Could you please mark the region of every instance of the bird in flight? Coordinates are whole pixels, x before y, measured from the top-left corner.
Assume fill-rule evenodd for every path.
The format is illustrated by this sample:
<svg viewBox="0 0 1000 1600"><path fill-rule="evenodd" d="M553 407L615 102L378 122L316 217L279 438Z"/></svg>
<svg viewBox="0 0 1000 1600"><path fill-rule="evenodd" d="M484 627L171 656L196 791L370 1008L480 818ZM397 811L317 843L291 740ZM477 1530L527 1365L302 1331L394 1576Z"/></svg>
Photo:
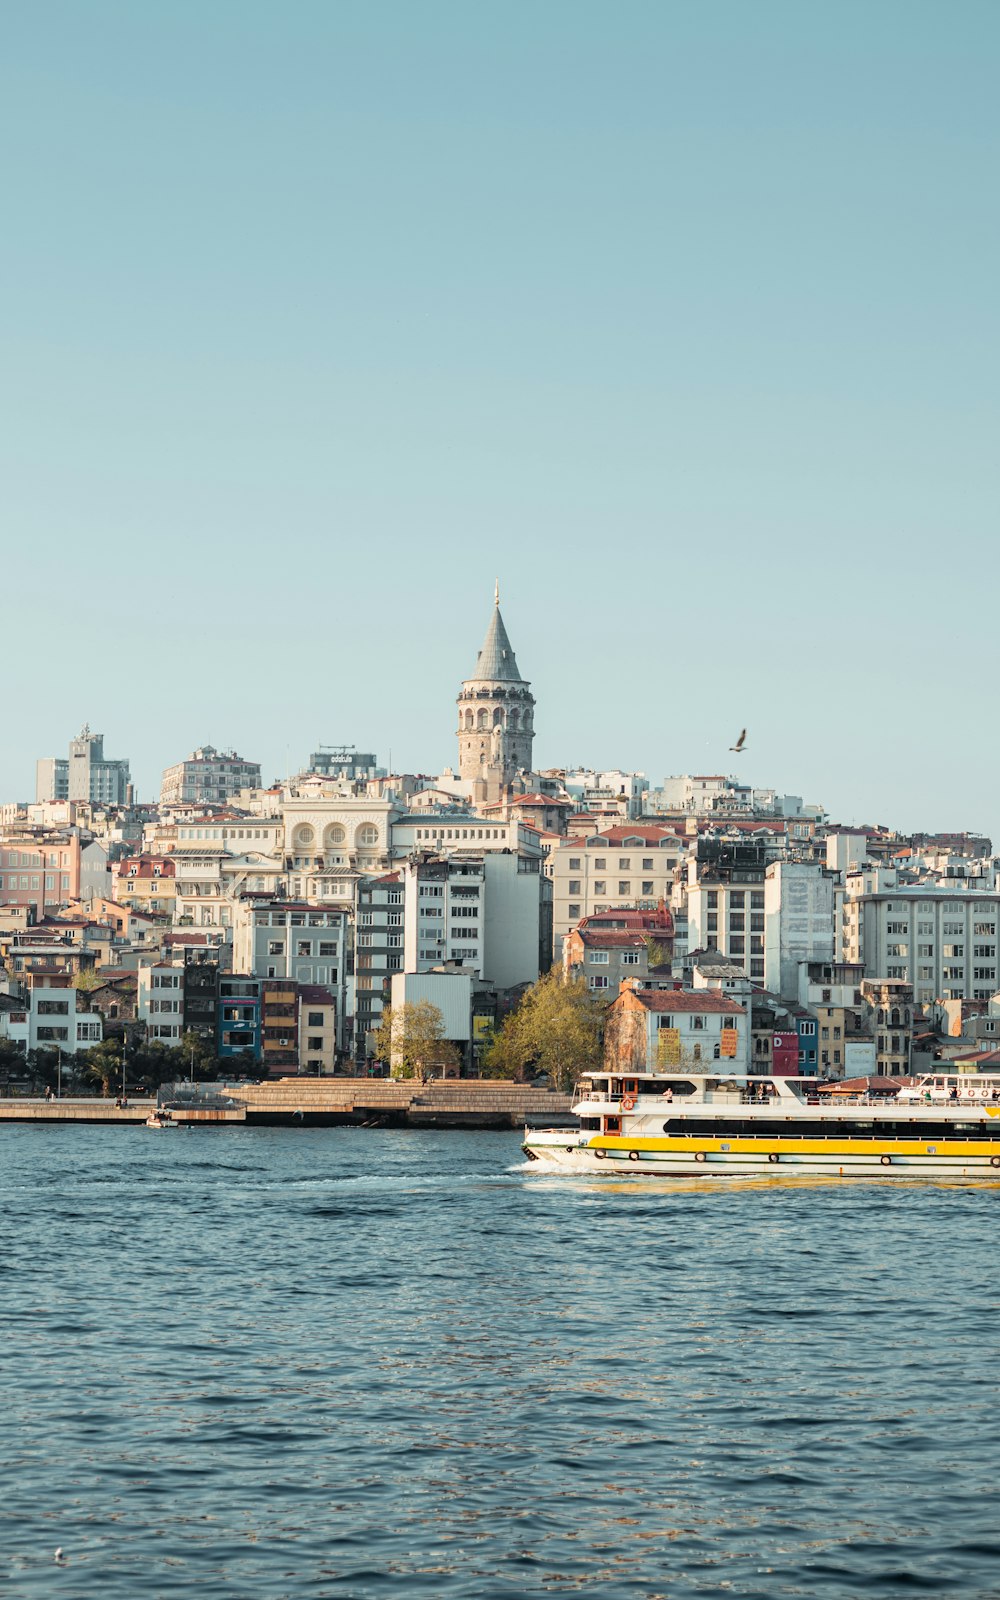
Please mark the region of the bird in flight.
<svg viewBox="0 0 1000 1600"><path fill-rule="evenodd" d="M747 731L745 727L740 733L736 743L730 747L731 752L742 753L746 737Z"/></svg>

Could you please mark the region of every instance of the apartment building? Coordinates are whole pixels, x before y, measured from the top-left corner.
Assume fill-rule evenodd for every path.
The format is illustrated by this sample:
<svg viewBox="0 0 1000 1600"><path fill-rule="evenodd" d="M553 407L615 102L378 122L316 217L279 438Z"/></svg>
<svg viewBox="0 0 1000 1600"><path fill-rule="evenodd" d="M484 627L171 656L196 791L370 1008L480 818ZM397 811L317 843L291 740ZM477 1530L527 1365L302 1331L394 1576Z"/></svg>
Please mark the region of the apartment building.
<svg viewBox="0 0 1000 1600"><path fill-rule="evenodd" d="M351 960L349 935L350 919L347 909L321 906L304 902L245 898L235 906L233 958L234 970L272 980L287 979L297 985L321 985L332 993L337 1009L339 1049L347 1046L343 1031L346 1025L349 971Z"/></svg>
<svg viewBox="0 0 1000 1600"><path fill-rule="evenodd" d="M864 896L859 905L864 966L867 977L894 979L912 985L915 1002L955 999L989 999L1000 987L997 934L1000 923L1000 893L971 890L955 891L954 887L921 885Z"/></svg>
<svg viewBox="0 0 1000 1600"><path fill-rule="evenodd" d="M550 933L550 888L540 869L540 858L505 852L470 852L442 857L410 858L400 868L403 890L404 972L427 972L444 963L454 963L503 990L536 981L548 960Z"/></svg>
<svg viewBox="0 0 1000 1600"><path fill-rule="evenodd" d="M233 751L220 752L209 745L196 749L188 758L165 769L162 775L160 802L163 806L187 803L225 804L244 789L260 788L261 772L259 763L247 761Z"/></svg>
<svg viewBox="0 0 1000 1600"><path fill-rule="evenodd" d="M354 1053L359 1060L374 1052L374 1034L380 1025L384 1009L388 1006L392 975L403 970L405 941L404 910L405 886L401 872L394 872L358 884L355 939L355 995L354 1006L355 1026Z"/></svg>
<svg viewBox="0 0 1000 1600"><path fill-rule="evenodd" d="M171 1047L179 1047L184 1031L184 968L180 963L140 965L138 972L136 1015L146 1025L146 1038L151 1042L158 1042Z"/></svg>
<svg viewBox="0 0 1000 1600"><path fill-rule="evenodd" d="M654 908L660 900L670 901L675 880L687 855L689 842L671 827L628 825L578 838L561 839L547 852L545 870L552 883L553 946L556 957L561 958L563 940L582 919L615 907Z"/></svg>

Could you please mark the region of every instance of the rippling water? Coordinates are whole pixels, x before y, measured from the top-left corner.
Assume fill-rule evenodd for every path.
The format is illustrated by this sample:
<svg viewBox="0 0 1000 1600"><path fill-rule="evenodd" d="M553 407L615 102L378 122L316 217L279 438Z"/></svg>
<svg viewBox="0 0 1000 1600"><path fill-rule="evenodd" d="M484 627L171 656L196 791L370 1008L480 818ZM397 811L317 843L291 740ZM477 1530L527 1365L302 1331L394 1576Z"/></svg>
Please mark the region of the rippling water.
<svg viewBox="0 0 1000 1600"><path fill-rule="evenodd" d="M994 1244L1000 1190L991 1187L569 1180L522 1170L516 1135L320 1129L151 1132L142 1129L1 1127L3 1403L0 1413L0 1588L16 1595L129 1599L197 1593L198 1598L591 1595L636 1597L947 1594L1000 1596L998 1359Z"/></svg>

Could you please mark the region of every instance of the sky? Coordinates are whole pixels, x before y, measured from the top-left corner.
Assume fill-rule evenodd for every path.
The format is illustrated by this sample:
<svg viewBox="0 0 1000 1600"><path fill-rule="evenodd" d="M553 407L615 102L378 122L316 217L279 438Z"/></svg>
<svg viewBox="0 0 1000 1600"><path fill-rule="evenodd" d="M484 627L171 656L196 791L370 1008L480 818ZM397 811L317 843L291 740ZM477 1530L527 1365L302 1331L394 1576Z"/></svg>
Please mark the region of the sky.
<svg viewBox="0 0 1000 1600"><path fill-rule="evenodd" d="M8 714L0 761L0 799L32 798L35 756L61 754L85 720L130 762L141 799L155 797L161 769L206 741L261 761L266 779L300 767L318 743L353 743L399 770L437 771L457 758L455 693L474 665L499 575L505 622L537 701L536 763L636 767L651 775L724 771L823 803L838 820L1000 832L996 625L1000 104L1000 9L994 1L802 0L482 0L36 1L6 10L0 66L3 231L0 252L0 582ZM745 724L746 754L728 750Z"/></svg>

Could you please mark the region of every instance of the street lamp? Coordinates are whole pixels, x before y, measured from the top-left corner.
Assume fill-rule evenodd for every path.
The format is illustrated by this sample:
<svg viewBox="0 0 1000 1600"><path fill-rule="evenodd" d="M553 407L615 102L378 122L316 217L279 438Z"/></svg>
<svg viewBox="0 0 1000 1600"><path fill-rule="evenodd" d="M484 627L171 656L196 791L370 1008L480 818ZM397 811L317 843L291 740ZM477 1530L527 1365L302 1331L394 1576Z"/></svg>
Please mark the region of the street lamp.
<svg viewBox="0 0 1000 1600"><path fill-rule="evenodd" d="M57 1043L57 1099L61 1099L61 1044Z"/></svg>
<svg viewBox="0 0 1000 1600"><path fill-rule="evenodd" d="M123 1030L122 1049L122 1084L121 1097L123 1104L126 1098L126 1062L127 1040L127 1030Z"/></svg>

